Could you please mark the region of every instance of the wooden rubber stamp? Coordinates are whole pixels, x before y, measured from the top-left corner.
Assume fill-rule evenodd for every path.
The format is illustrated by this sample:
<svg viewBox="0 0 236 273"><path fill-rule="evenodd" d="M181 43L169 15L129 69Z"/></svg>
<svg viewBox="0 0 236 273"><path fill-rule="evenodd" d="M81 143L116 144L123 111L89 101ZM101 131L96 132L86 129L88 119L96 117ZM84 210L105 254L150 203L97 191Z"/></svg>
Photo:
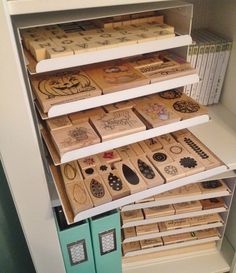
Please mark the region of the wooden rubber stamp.
<svg viewBox="0 0 236 273"><path fill-rule="evenodd" d="M130 159L131 162L136 169L139 173L142 178L145 182L148 188L151 188L160 185L164 183L164 179L162 177L156 170L152 164L151 164L145 156L138 156L140 157L135 157Z"/></svg>
<svg viewBox="0 0 236 273"><path fill-rule="evenodd" d="M145 143L149 148L152 152L159 150L160 150L164 147L162 145L156 137L153 138L149 139L148 139L144 141Z"/></svg>
<svg viewBox="0 0 236 273"><path fill-rule="evenodd" d="M131 237L135 237L136 235L135 227L127 227L129 228L124 228L123 231L124 239L131 238Z"/></svg>
<svg viewBox="0 0 236 273"><path fill-rule="evenodd" d="M142 240L140 241L141 247L142 249L151 248L161 246L163 245L162 239L160 238L154 238L150 239Z"/></svg>
<svg viewBox="0 0 236 273"><path fill-rule="evenodd" d="M135 242L125 243L122 245L123 253L125 255L130 252L133 252L141 249L140 242L138 241Z"/></svg>
<svg viewBox="0 0 236 273"><path fill-rule="evenodd" d="M114 164L115 168L119 171L120 174L122 179L126 182L128 187L129 187L131 194L147 189L147 186L140 175L135 168L128 159L124 161L120 162Z"/></svg>
<svg viewBox="0 0 236 273"><path fill-rule="evenodd" d="M173 160L170 156L166 151L166 150L162 149L164 150L160 150L153 153L147 154L147 157L150 161L155 167L156 168L158 168L160 165L165 164L172 163L173 161Z"/></svg>
<svg viewBox="0 0 236 273"><path fill-rule="evenodd" d="M185 202L174 204L173 204L175 211L176 214L180 214L189 212L198 211L202 210L202 206L200 202L201 201L195 200L197 201L191 201Z"/></svg>
<svg viewBox="0 0 236 273"><path fill-rule="evenodd" d="M128 101L124 101L120 102L107 105L104 106L104 109L108 112L114 112L119 110L123 110L132 109L134 106L135 105L133 101L131 100L126 100Z"/></svg>
<svg viewBox="0 0 236 273"><path fill-rule="evenodd" d="M173 244L178 243L180 243L193 240L197 239L197 238L194 233L187 232L189 233L184 233L173 235L166 236L162 237L164 244L165 245Z"/></svg>
<svg viewBox="0 0 236 273"><path fill-rule="evenodd" d="M135 143L130 145L134 152L135 152L136 156L140 156L145 154L145 153L141 147L139 143Z"/></svg>
<svg viewBox="0 0 236 273"><path fill-rule="evenodd" d="M136 209L138 210L134 210L122 212L121 211L121 215L122 223L125 224L129 222L137 221L139 220L143 220L144 218L143 214L141 209Z"/></svg>
<svg viewBox="0 0 236 273"><path fill-rule="evenodd" d="M164 146L171 144L175 144L176 142L176 141L172 135L170 134L166 134L162 135L158 137L157 138L160 143Z"/></svg>
<svg viewBox="0 0 236 273"><path fill-rule="evenodd" d="M175 219L177 220L172 220L159 223L159 227L161 232L169 230L179 229L181 228L185 228L190 226L190 224L188 220L189 219Z"/></svg>
<svg viewBox="0 0 236 273"><path fill-rule="evenodd" d="M199 239L203 239L213 237L220 237L220 234L216 228L212 228L212 229L201 230L197 231L194 232L198 240Z"/></svg>
<svg viewBox="0 0 236 273"><path fill-rule="evenodd" d="M66 128L72 126L72 124L69 118L67 117L69 116L63 116L59 117L53 118L46 120L46 122L47 126L50 131L56 130L59 129Z"/></svg>
<svg viewBox="0 0 236 273"><path fill-rule="evenodd" d="M158 170L164 178L167 181L165 182L170 182L181 178L185 176L185 174L181 168L180 168L178 163L174 162L171 162L173 163L163 164L158 166Z"/></svg>
<svg viewBox="0 0 236 273"><path fill-rule="evenodd" d="M51 131L51 133L52 139L57 150L60 155L73 150L85 147L90 145L95 144L100 142L100 139L95 132L89 123L84 122L79 125L75 125L67 128L61 129L59 129L55 131Z"/></svg>
<svg viewBox="0 0 236 273"><path fill-rule="evenodd" d="M121 160L121 158L119 154L116 150L110 150L105 152L104 152L97 155L101 163L105 163L110 164L117 162Z"/></svg>
<svg viewBox="0 0 236 273"><path fill-rule="evenodd" d="M81 181L83 179L77 163L76 161L74 161L60 165L60 168L64 183L65 184L69 184L76 181Z"/></svg>
<svg viewBox="0 0 236 273"><path fill-rule="evenodd" d="M95 175L99 175L98 174L96 167L95 167L89 166L91 167L88 167L84 169L82 169L82 172L84 179L95 176Z"/></svg>
<svg viewBox="0 0 236 273"><path fill-rule="evenodd" d="M101 107L97 107L97 108L81 111L74 113L69 115L70 120L72 121L73 125L75 125L79 124L83 122L89 121L91 117L98 116L96 115L101 115L105 113L104 109Z"/></svg>
<svg viewBox="0 0 236 273"><path fill-rule="evenodd" d="M99 176L94 176L83 181L88 191L94 205L94 206L98 206L105 203L112 201L112 198L107 189L104 183L102 178Z"/></svg>
<svg viewBox="0 0 236 273"><path fill-rule="evenodd" d="M226 204L225 203L223 198L221 197L215 197L217 198L213 198L200 200L203 210L205 210L217 208L227 208Z"/></svg>
<svg viewBox="0 0 236 273"><path fill-rule="evenodd" d="M205 168L203 164L202 164L200 160L198 160L195 156L191 155L187 156L181 157L175 160L175 161L179 163L179 164L182 168L186 176L187 175L193 175L193 174L201 172L205 170Z"/></svg>
<svg viewBox="0 0 236 273"><path fill-rule="evenodd" d="M223 223L223 221L219 214L215 213L216 214L211 214L199 216L194 217L190 218L188 218L189 222L191 226L206 225L208 224L220 222Z"/></svg>
<svg viewBox="0 0 236 273"><path fill-rule="evenodd" d="M136 154L133 150L131 146L132 145L127 145L116 149L116 150L120 156L122 160L128 159L136 156Z"/></svg>
<svg viewBox="0 0 236 273"><path fill-rule="evenodd" d="M146 130L145 126L141 121L134 113L132 110L122 110L114 112L105 114L100 116L92 117L91 120L97 131L101 137L103 142L104 141L111 139L134 133Z"/></svg>
<svg viewBox="0 0 236 273"><path fill-rule="evenodd" d="M150 224L144 225L136 226L136 232L138 236L140 235L144 235L152 233L156 233L160 231L159 230L157 223L152 223L154 224Z"/></svg>
<svg viewBox="0 0 236 273"><path fill-rule="evenodd" d="M202 193L206 193L217 192L226 191L230 190L228 188L223 181L224 180L214 180L210 181L207 181L199 183L199 186Z"/></svg>
<svg viewBox="0 0 236 273"><path fill-rule="evenodd" d="M117 170L112 170L102 175L104 183L105 183L107 188L111 195L113 200L115 200L126 196L130 194L130 191L128 187Z"/></svg>
<svg viewBox="0 0 236 273"><path fill-rule="evenodd" d="M175 144L171 144L164 146L164 148L173 159L177 159L181 157L187 157L189 156L189 152L179 143L173 143Z"/></svg>
<svg viewBox="0 0 236 273"><path fill-rule="evenodd" d="M87 169L89 167L94 167L100 164L100 162L97 156L95 155L91 156L89 156L78 160L79 165L83 171L83 169Z"/></svg>
<svg viewBox="0 0 236 273"><path fill-rule="evenodd" d="M101 163L97 165L96 168L97 172L101 175L102 175L104 174L112 171L111 166L110 164L105 163Z"/></svg>
<svg viewBox="0 0 236 273"><path fill-rule="evenodd" d="M67 196L70 202L71 207L75 215L82 211L86 210L93 207L93 204L86 188L85 187L84 183L81 179L81 181L75 181L71 183L68 183L65 185Z"/></svg>
<svg viewBox="0 0 236 273"><path fill-rule="evenodd" d="M145 219L150 219L165 216L174 215L175 213L175 211L172 205L164 205L162 206L158 206L154 207L146 208L142 211L144 211Z"/></svg>

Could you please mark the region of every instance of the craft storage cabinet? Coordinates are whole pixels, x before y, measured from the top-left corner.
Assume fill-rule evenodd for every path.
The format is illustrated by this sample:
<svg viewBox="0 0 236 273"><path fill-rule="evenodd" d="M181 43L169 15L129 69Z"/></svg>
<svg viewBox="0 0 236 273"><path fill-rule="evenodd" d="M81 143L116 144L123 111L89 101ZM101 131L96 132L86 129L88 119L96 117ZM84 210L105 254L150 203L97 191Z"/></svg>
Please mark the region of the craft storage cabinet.
<svg viewBox="0 0 236 273"><path fill-rule="evenodd" d="M157 1L153 2L141 0L115 1L93 1L81 2L74 0L69 2L63 1L54 3L54 0L45 1L1 0L0 5L1 47L1 59L2 69L1 73L0 114L1 125L0 144L1 158L33 261L37 273L52 272L63 273L65 270L54 218L52 211L52 205L58 202L53 184L48 183L47 179L49 170L46 161L42 160L41 155L43 145L38 128L38 121L35 113L32 96L29 90L29 84L25 68L25 61L21 53L21 46L19 42L18 27L35 26L45 24L51 24L63 21L83 20L148 10L161 9L166 15L168 22L175 25L177 32L182 35L170 43L163 41L157 44L155 50L183 47L177 51L185 57L187 51L185 46L191 43L190 33L191 28L207 27L235 41L236 31L236 24L234 19L236 14L236 3L232 0L227 1L213 0L196 0L188 1L194 3L194 14L192 23L191 7L175 1ZM191 128L192 132L212 150L227 165L228 171L217 177L225 180L232 190L236 179L234 171L236 167L236 128L235 123L236 111L235 104L236 96L234 91L235 81L235 68L236 52L234 43L220 104L209 108L210 115L212 120L206 123L199 122L185 125L186 127L198 124L200 125ZM150 264L143 259L124 265L123 271L127 273L138 272L163 272L169 273L175 270L182 273L195 272L207 273L226 272L236 272L235 260L236 239L235 224L236 198L233 199L224 237L218 244L217 249L203 249L194 252L171 255L171 258L153 258ZM128 47L126 51L120 51L115 49L104 50L103 54L85 54L80 58L67 58L57 63L49 62L35 69L50 71L56 67L63 69L78 64L98 62L152 51L153 45L149 47ZM115 92L103 100L91 101L87 104L71 106L67 108L56 110L52 115L57 115L59 111L72 111L86 109L125 99L125 91L118 97ZM166 90L196 81L196 78L175 79L162 85L159 90L148 90L149 94ZM143 96L142 90L138 90L138 96ZM112 146L103 146L103 150L112 148ZM181 129L176 125L171 131ZM96 153L92 150L85 152ZM224 234L223 226L220 231ZM229 206L231 200L227 198ZM130 144L135 139L130 139Z"/></svg>

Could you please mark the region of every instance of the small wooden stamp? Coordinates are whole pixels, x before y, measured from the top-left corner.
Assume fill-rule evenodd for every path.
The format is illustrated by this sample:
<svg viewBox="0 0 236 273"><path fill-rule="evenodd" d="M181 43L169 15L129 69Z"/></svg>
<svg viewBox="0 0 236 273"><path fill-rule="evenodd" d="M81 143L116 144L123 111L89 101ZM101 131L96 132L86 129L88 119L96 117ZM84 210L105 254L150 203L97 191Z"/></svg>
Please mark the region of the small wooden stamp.
<svg viewBox="0 0 236 273"><path fill-rule="evenodd" d="M140 175L147 185L148 188L151 188L160 185L164 183L164 179L162 177L156 170L153 166L148 160L145 156L138 156L140 157L135 157L131 159L130 160L133 165L139 173Z"/></svg>
<svg viewBox="0 0 236 273"><path fill-rule="evenodd" d="M155 233L159 232L159 229L157 223L152 223L154 224L150 224L144 225L136 226L136 232L138 236L141 235L149 234L151 233Z"/></svg>
<svg viewBox="0 0 236 273"><path fill-rule="evenodd" d="M179 143L173 143L175 144L171 144L164 146L164 148L173 159L177 159L181 157L187 157L189 156L189 152Z"/></svg>
<svg viewBox="0 0 236 273"><path fill-rule="evenodd" d="M140 241L141 247L142 249L151 248L161 246L163 245L162 239L160 238L154 238L150 239L142 240Z"/></svg>
<svg viewBox="0 0 236 273"><path fill-rule="evenodd" d="M105 163L101 163L97 165L96 168L97 172L101 175L102 175L104 174L112 171L111 166L110 164Z"/></svg>
<svg viewBox="0 0 236 273"><path fill-rule="evenodd" d="M86 210L93 207L93 204L86 188L82 180L80 181L75 181L71 183L68 183L65 185L67 196L70 202L70 204L75 215L82 211Z"/></svg>
<svg viewBox="0 0 236 273"><path fill-rule="evenodd" d="M103 63L102 65L96 66L93 68L88 68L86 71L89 76L93 78L103 91L103 94L114 92L131 88L147 84L149 83L149 80L138 71L133 68L132 66L127 63L111 62L107 63Z"/></svg>
<svg viewBox="0 0 236 273"><path fill-rule="evenodd" d="M83 179L77 163L76 161L74 161L67 163L63 164L60 166L61 172L63 178L64 184L69 184L76 181L81 181Z"/></svg>
<svg viewBox="0 0 236 273"><path fill-rule="evenodd" d="M91 167L88 167L84 169L82 169L82 172L84 179L91 177L92 177L98 174L96 167L89 166Z"/></svg>
<svg viewBox="0 0 236 273"><path fill-rule="evenodd" d="M128 159L136 156L136 154L133 150L131 146L132 145L127 145L116 149L116 150L120 156L122 160Z"/></svg>
<svg viewBox="0 0 236 273"><path fill-rule="evenodd" d="M203 210L207 210L217 208L227 208L226 204L225 203L223 198L221 197L215 197L217 198L213 198L200 200Z"/></svg>
<svg viewBox="0 0 236 273"><path fill-rule="evenodd" d="M124 239L125 239L133 237L137 236L136 235L135 227L127 227L129 228L125 228L123 229Z"/></svg>
<svg viewBox="0 0 236 273"><path fill-rule="evenodd" d="M67 152L94 144L99 143L100 139L94 131L92 127L91 127L89 123L84 122L79 125L75 125L67 128L61 129L59 129L55 131L51 131L51 133L52 139L59 154L61 155Z"/></svg>
<svg viewBox="0 0 236 273"><path fill-rule="evenodd" d="M175 144L176 142L176 141L171 134L165 134L163 135L162 135L158 137L157 138L160 143L164 146L171 144Z"/></svg>
<svg viewBox="0 0 236 273"><path fill-rule="evenodd" d="M87 169L89 167L94 167L100 164L100 162L97 156L95 155L91 155L93 156L89 156L78 160L79 165L83 171L83 169Z"/></svg>
<svg viewBox="0 0 236 273"><path fill-rule="evenodd" d="M113 171L106 172L106 173L102 175L103 179L104 182L111 195L113 200L115 200L126 196L130 194L130 191L128 187L124 181L123 182L122 178L117 170L111 170Z"/></svg>
<svg viewBox="0 0 236 273"><path fill-rule="evenodd" d="M141 148L143 150L144 154L148 154L152 152L151 151L145 142L146 141L141 141L137 143Z"/></svg>
<svg viewBox="0 0 236 273"><path fill-rule="evenodd" d="M161 232L169 230L179 229L181 228L185 228L190 226L190 224L188 220L189 219L175 219L177 220L172 220L159 223L159 227Z"/></svg>
<svg viewBox="0 0 236 273"><path fill-rule="evenodd" d="M131 194L147 189L147 186L140 175L135 168L128 159L124 161L120 162L114 164L115 167L119 172L122 178L127 184L128 188L129 187Z"/></svg>
<svg viewBox="0 0 236 273"><path fill-rule="evenodd" d="M69 56L74 54L74 51L70 48L65 46L61 46L55 45L56 46L46 48L46 58L49 59L61 57L65 56Z"/></svg>
<svg viewBox="0 0 236 273"><path fill-rule="evenodd" d="M84 180L84 182L86 187L88 191L94 205L94 206L98 206L105 203L112 201L112 198L107 189L102 178L99 176L95 176Z"/></svg>
<svg viewBox="0 0 236 273"><path fill-rule="evenodd" d="M198 211L202 210L202 206L200 202L201 201L196 200L196 201L183 202L181 203L173 204L175 211L176 214L180 214L189 212Z"/></svg>
<svg viewBox="0 0 236 273"><path fill-rule="evenodd" d="M224 180L213 180L211 181L207 181L199 183L199 186L202 193L208 193L215 192L228 191L228 188L223 181Z"/></svg>
<svg viewBox="0 0 236 273"><path fill-rule="evenodd" d="M129 222L137 221L139 220L143 220L144 218L143 214L141 209L136 209L138 210L133 210L129 211L121 212L122 223L125 224Z"/></svg>
<svg viewBox="0 0 236 273"><path fill-rule="evenodd" d="M175 215L175 211L172 205L164 205L162 206L158 206L154 207L146 208L142 211L144 211L145 219L150 219L165 216Z"/></svg>
<svg viewBox="0 0 236 273"><path fill-rule="evenodd" d="M187 232L189 233L184 233L173 235L166 236L162 237L164 244L165 245L173 244L178 243L180 243L188 241L197 239L194 233L193 233Z"/></svg>
<svg viewBox="0 0 236 273"><path fill-rule="evenodd" d="M203 239L213 237L220 237L220 235L217 229L216 228L212 228L212 229L201 230L197 231L194 232L196 237L198 238L196 239Z"/></svg>
<svg viewBox="0 0 236 273"><path fill-rule="evenodd" d="M66 128L72 126L72 124L69 118L67 117L69 116L62 116L60 117L53 118L46 120L46 121L48 129L51 131L59 129Z"/></svg>
<svg viewBox="0 0 236 273"><path fill-rule="evenodd" d="M134 152L135 152L136 156L140 156L145 154L145 153L141 147L139 143L135 143L130 145Z"/></svg>
<svg viewBox="0 0 236 273"><path fill-rule="evenodd" d="M179 137L181 140L181 138L189 136L192 136L192 133L187 129L182 129L171 133L171 134L178 142Z"/></svg>
<svg viewBox="0 0 236 273"><path fill-rule="evenodd" d="M90 118L95 116L104 114L105 112L102 107L97 107L97 108L86 110L74 113L69 115L70 120L72 121L73 125L76 125L86 121L88 122Z"/></svg>
<svg viewBox="0 0 236 273"><path fill-rule="evenodd" d="M158 168L160 165L165 164L172 163L173 161L173 160L167 152L167 151L163 149L164 150L160 150L153 153L147 154L147 157L155 167L156 168Z"/></svg>
<svg viewBox="0 0 236 273"><path fill-rule="evenodd" d="M160 150L164 147L162 145L156 137L153 138L145 140L145 143L149 148L152 152L159 150Z"/></svg>
<svg viewBox="0 0 236 273"><path fill-rule="evenodd" d="M125 255L130 252L137 251L141 249L140 242L138 241L134 241L136 242L124 243L122 246L123 250L123 254Z"/></svg>
<svg viewBox="0 0 236 273"><path fill-rule="evenodd" d="M180 167L178 163L174 162L171 162L173 163L163 164L158 166L158 170L164 178L165 178L166 182L170 182L181 178L185 176L185 174L181 168Z"/></svg>
<svg viewBox="0 0 236 273"><path fill-rule="evenodd" d="M120 110L132 109L134 106L135 105L133 101L131 100L126 100L128 101L124 101L120 102L107 105L104 106L104 109L108 112L114 112Z"/></svg>
<svg viewBox="0 0 236 273"><path fill-rule="evenodd" d="M220 222L223 223L223 221L219 214L207 214L209 215L195 216L197 217L188 218L188 220L191 226L206 225L208 224Z"/></svg>
<svg viewBox="0 0 236 273"><path fill-rule="evenodd" d="M205 170L205 168L201 162L198 158L192 155L187 156L181 157L175 160L175 161L179 163L183 170L186 175L193 175L193 174L201 172Z"/></svg>
<svg viewBox="0 0 236 273"><path fill-rule="evenodd" d="M105 114L100 116L92 117L91 120L102 139L102 141L104 141L118 137L146 130L145 126L141 121L134 113L132 110L122 110L114 112Z"/></svg>
<svg viewBox="0 0 236 273"><path fill-rule="evenodd" d="M97 155L101 163L104 163L102 162L109 164L116 163L114 162L118 162L122 159L121 158L119 154L116 150L111 150L104 152Z"/></svg>

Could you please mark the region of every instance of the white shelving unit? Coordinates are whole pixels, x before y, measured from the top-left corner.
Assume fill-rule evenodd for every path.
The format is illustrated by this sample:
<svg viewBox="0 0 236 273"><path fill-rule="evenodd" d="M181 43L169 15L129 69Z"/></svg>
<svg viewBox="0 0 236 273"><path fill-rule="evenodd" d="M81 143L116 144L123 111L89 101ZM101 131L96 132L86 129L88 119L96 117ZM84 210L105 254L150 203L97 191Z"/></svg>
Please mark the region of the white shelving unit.
<svg viewBox="0 0 236 273"><path fill-rule="evenodd" d="M2 48L7 49L7 55L5 50L0 53L3 70L1 74L0 111L1 132L0 137L0 144L1 158L20 220L37 273L55 272L60 273L65 273L64 267L51 207L51 201L40 151L39 131L35 129L36 119L33 114L33 102L27 98L30 97L23 56L19 53L21 49L17 38L18 34L13 28L50 24L111 16L158 9L165 13L168 8L173 8L177 17L179 16L183 19L173 23L168 16L169 24L174 24L180 36L169 40L169 44L162 41L158 43L156 50L178 47L191 43L190 33L191 25L189 19L192 15L190 4L182 4L177 1L161 1L129 0L116 0L111 3L107 0L99 1L81 1L71 0L70 2L49 0L38 1L34 0L14 0L10 1L0 0L0 16ZM209 123L200 125L191 130L229 167L203 176L192 176L191 180L184 179L176 183L170 183L163 186L161 192L192 182L196 179L203 179L229 170L236 170L236 136L235 119L236 111L234 105L236 94L232 89L236 84L235 71L235 63L236 53L234 45L224 88L224 93L221 99L222 105L211 107L210 111L212 119ZM235 232L230 232L225 232L230 241L228 245L226 235L221 249L222 240L216 249L212 247L187 253L172 254L165 258L161 257L149 260L148 264L141 260L130 263L124 263L123 269L125 273L161 272L169 273L174 271L184 273L223 273L228 271L235 273L236 269L235 263L236 259L235 252L232 246L236 247ZM236 9L235 0L230 0L223 3L219 0L192 0L197 6L194 26L207 26L223 34L228 34L229 38L236 39L234 13ZM65 63L49 64L40 71L55 69L55 65L59 68L91 63L96 53L89 55L85 54L81 60L66 58ZM96 57L95 62L128 56L127 54L114 49L106 56ZM134 53L128 55L154 51L149 43L140 48L137 44ZM163 85L164 90L173 84L181 84L177 81ZM95 107L96 103L89 101L87 108ZM147 191L140 195L140 199L150 195ZM177 124L170 130L178 130ZM100 205L99 213L108 209L102 210ZM221 18L220 25L217 18ZM76 105L76 109L82 106ZM230 178L233 182L236 178ZM234 205L231 210L235 211Z"/></svg>

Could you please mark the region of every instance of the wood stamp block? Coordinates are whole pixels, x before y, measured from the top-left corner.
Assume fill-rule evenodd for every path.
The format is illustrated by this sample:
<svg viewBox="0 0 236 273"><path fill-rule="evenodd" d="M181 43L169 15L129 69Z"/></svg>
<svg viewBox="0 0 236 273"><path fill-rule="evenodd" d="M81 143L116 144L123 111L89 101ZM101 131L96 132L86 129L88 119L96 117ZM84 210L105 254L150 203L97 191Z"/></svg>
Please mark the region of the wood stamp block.
<svg viewBox="0 0 236 273"><path fill-rule="evenodd" d="M43 112L47 113L50 108L54 105L78 100L96 96L101 95L101 91L98 87L84 72L80 71L69 71L67 72L59 72L54 74L39 76L32 77L31 82L33 90L41 107Z"/></svg>
<svg viewBox="0 0 236 273"><path fill-rule="evenodd" d="M157 152L147 154L147 157L151 163L156 167L154 168L158 168L160 165L165 164L172 163L173 161L173 160L170 156L166 151L167 150L161 149L163 150L155 151Z"/></svg>
<svg viewBox="0 0 236 273"><path fill-rule="evenodd" d="M59 117L53 118L46 120L46 122L47 126L50 131L57 130L57 129L66 128L72 126L72 124L69 118L67 117L69 116L63 116Z"/></svg>
<svg viewBox="0 0 236 273"><path fill-rule="evenodd" d="M162 237L164 244L165 245L173 244L178 243L180 243L188 241L197 239L194 233L190 233L191 232L187 233L184 233L173 235L166 236Z"/></svg>
<svg viewBox="0 0 236 273"><path fill-rule="evenodd" d="M53 48L51 47L56 47L56 44L54 43L50 40L49 39L47 40L40 38L36 38L36 39L29 41L28 42L28 46L30 50L31 53L34 57L37 62L41 61L45 59L47 59L47 50ZM37 41L38 40L40 41Z"/></svg>
<svg viewBox="0 0 236 273"><path fill-rule="evenodd" d="M135 143L130 145L134 152L135 152L136 156L140 156L145 154L145 153L139 144L140 143Z"/></svg>
<svg viewBox="0 0 236 273"><path fill-rule="evenodd" d="M179 158L182 157L187 157L189 156L189 152L179 143L173 143L175 144L171 144L164 146L164 148L168 153L174 160Z"/></svg>
<svg viewBox="0 0 236 273"><path fill-rule="evenodd" d="M135 242L125 243L122 245L123 253L125 255L130 252L137 251L141 249L140 242L138 241Z"/></svg>
<svg viewBox="0 0 236 273"><path fill-rule="evenodd" d="M116 150L111 150L104 152L97 155L101 163L105 163L110 164L117 162L118 162L122 159L121 158L119 154Z"/></svg>
<svg viewBox="0 0 236 273"><path fill-rule="evenodd" d="M211 228L213 229L209 229L196 231L194 233L198 240L199 239L203 239L213 237L220 237L220 235L217 229L215 228Z"/></svg>
<svg viewBox="0 0 236 273"><path fill-rule="evenodd" d="M175 161L179 163L179 164L183 170L186 176L189 175L193 175L193 174L201 172L205 170L205 168L204 166L198 158L194 156L190 155L188 156L181 157L175 160Z"/></svg>
<svg viewBox="0 0 236 273"><path fill-rule="evenodd" d="M165 216L175 215L175 211L172 205L164 205L162 206L158 206L154 207L146 208L142 211L144 211L145 219L150 219Z"/></svg>
<svg viewBox="0 0 236 273"><path fill-rule="evenodd" d="M108 191L102 178L100 177L102 176L95 176L84 180L84 182L86 187L88 191L94 205L94 206L98 206L102 204L107 203L112 201L112 198Z"/></svg>
<svg viewBox="0 0 236 273"><path fill-rule="evenodd" d="M136 153L133 150L131 146L132 145L127 145L116 149L116 150L120 156L122 160L128 159L132 157L136 157Z"/></svg>
<svg viewBox="0 0 236 273"><path fill-rule="evenodd" d="M181 203L173 204L175 211L176 214L180 214L189 212L198 211L202 210L202 206L200 202L201 201L196 200L196 201L183 202Z"/></svg>
<svg viewBox="0 0 236 273"><path fill-rule="evenodd" d="M171 144L175 144L176 142L176 141L172 136L171 134L164 134L166 135L162 135L158 137L157 136L158 141L164 146Z"/></svg>
<svg viewBox="0 0 236 273"><path fill-rule="evenodd" d="M148 188L151 188L160 185L164 183L164 179L161 176L151 164L145 156L138 156L140 157L135 157L131 159L130 160L133 165L139 173L142 178L145 182Z"/></svg>
<svg viewBox="0 0 236 273"><path fill-rule="evenodd" d="M206 193L211 193L215 192L228 191L228 188L223 181L224 180L213 180L211 181L207 181L199 183L199 185L201 192L205 194Z"/></svg>
<svg viewBox="0 0 236 273"><path fill-rule="evenodd" d="M82 170L85 169L89 168L90 167L94 167L100 164L100 162L97 156L95 155L91 155L93 156L89 156L78 160L79 165Z"/></svg>
<svg viewBox="0 0 236 273"><path fill-rule="evenodd" d="M132 109L134 106L135 105L133 101L129 100L121 102L120 102L107 105L104 106L105 110L108 112L114 112L120 110Z"/></svg>
<svg viewBox="0 0 236 273"><path fill-rule="evenodd" d="M71 121L74 125L76 125L82 122L89 121L90 118L95 116L104 114L105 112L102 107L97 107L97 108L86 110L74 113L69 115L69 117Z"/></svg>
<svg viewBox="0 0 236 273"><path fill-rule="evenodd" d="M221 165L222 164L218 159L216 156L214 156L212 152L195 137L196 136L191 135L181 138L178 139L178 140L186 149L200 160L207 170L208 169L214 168Z"/></svg>
<svg viewBox="0 0 236 273"><path fill-rule="evenodd" d="M170 182L181 178L185 176L185 174L181 168L180 167L178 163L174 162L171 163L165 164L163 164L158 166L158 170L164 178L167 181L165 182Z"/></svg>
<svg viewBox="0 0 236 273"><path fill-rule="evenodd" d="M147 122L149 126L147 127L157 127L171 123L176 122L180 120L180 116L176 114L169 108L164 104L162 103L153 102L149 101L142 104L143 105L139 104L135 106L135 109L142 118Z"/></svg>
<svg viewBox="0 0 236 273"><path fill-rule="evenodd" d="M55 58L66 56L69 56L74 54L74 52L71 48L63 46L56 46L58 45L55 46L46 48L46 58L50 59Z"/></svg>
<svg viewBox="0 0 236 273"><path fill-rule="evenodd" d="M192 136L192 133L187 129L183 129L176 131L171 133L171 134L178 142L178 139L184 138L182 137Z"/></svg>
<svg viewBox="0 0 236 273"><path fill-rule="evenodd" d="M120 174L122 179L126 182L128 187L129 187L131 194L147 189L147 185L146 184L140 175L135 168L128 159L124 161L120 162L114 164L115 168L119 171Z"/></svg>
<svg viewBox="0 0 236 273"><path fill-rule="evenodd" d="M101 163L97 165L96 168L97 172L101 175L102 175L104 174L112 171L110 164L105 163Z"/></svg>
<svg viewBox="0 0 236 273"><path fill-rule="evenodd" d="M97 171L96 167L89 166L91 167L88 167L84 169L82 169L82 172L84 179L95 176L96 175L98 175L98 171Z"/></svg>
<svg viewBox="0 0 236 273"><path fill-rule="evenodd" d="M138 220L142 220L144 219L143 214L141 209L136 209L138 210L133 210L129 211L121 212L122 223L125 224L129 222L138 221Z"/></svg>
<svg viewBox="0 0 236 273"><path fill-rule="evenodd" d="M104 114L100 116L92 117L91 120L96 129L101 137L103 141L130 134L146 130L146 127L134 113L132 110L120 110L120 111Z"/></svg>
<svg viewBox="0 0 236 273"><path fill-rule="evenodd" d="M60 168L64 183L64 184L68 184L77 181L81 181L83 179L77 163L76 161L74 161L60 165Z"/></svg>
<svg viewBox="0 0 236 273"><path fill-rule="evenodd" d="M162 239L160 238L154 238L150 239L142 240L140 241L141 247L142 249L151 248L161 246L163 245Z"/></svg>
<svg viewBox="0 0 236 273"><path fill-rule="evenodd" d="M218 198L213 198L200 200L202 207L203 211L204 210L219 208L225 208L223 207L227 208L226 204L225 203L223 198L221 197L216 197Z"/></svg>
<svg viewBox="0 0 236 273"><path fill-rule="evenodd" d="M68 198L72 209L74 214L75 215L82 211L89 209L93 207L93 205L92 201L82 180L80 181L75 181L71 183L67 183L65 186L67 195Z"/></svg>
<svg viewBox="0 0 236 273"><path fill-rule="evenodd" d="M123 229L124 239L131 238L131 237L135 237L136 235L135 227L130 227Z"/></svg>
<svg viewBox="0 0 236 273"><path fill-rule="evenodd" d="M159 65L163 63L163 61L156 56L148 55L149 56L141 55L136 57L130 58L130 59L129 63L135 68L137 69L140 68L152 65Z"/></svg>
<svg viewBox="0 0 236 273"><path fill-rule="evenodd" d="M223 223L223 221L219 214L207 214L209 215L195 216L197 217L188 218L189 222L191 226L206 225L208 224L220 222Z"/></svg>
<svg viewBox="0 0 236 273"><path fill-rule="evenodd" d="M151 151L145 142L146 141L141 141L137 143L141 148L142 149L144 154L148 154L152 152Z"/></svg>
<svg viewBox="0 0 236 273"><path fill-rule="evenodd" d="M92 128L89 123L84 122L79 125L75 125L67 128L61 129L59 129L55 131L51 131L51 133L52 139L59 154L63 154L70 151L88 146L94 144L99 143L100 139L97 135Z"/></svg>
<svg viewBox="0 0 236 273"><path fill-rule="evenodd" d="M159 229L157 223L152 223L154 224L150 224L144 225L136 226L136 232L138 236L141 235L149 234L151 233L155 233L159 232Z"/></svg>
<svg viewBox="0 0 236 273"><path fill-rule="evenodd" d="M177 220L172 220L159 223L159 227L161 232L169 230L179 229L181 228L185 228L190 226L190 224L188 220L189 219L175 219Z"/></svg>
<svg viewBox="0 0 236 273"><path fill-rule="evenodd" d="M155 138L148 139L144 141L145 143L149 148L152 152L159 150L161 150L163 147L161 143L159 141L157 137L153 137Z"/></svg>
<svg viewBox="0 0 236 273"><path fill-rule="evenodd" d="M130 194L130 191L128 187L124 181L123 182L122 178L117 170L113 170L111 171L106 173L102 175L104 182L111 195L113 200L115 200L126 196Z"/></svg>
<svg viewBox="0 0 236 273"><path fill-rule="evenodd" d="M96 50L99 47L97 43L92 41L91 41L81 40L83 41L78 41L71 49L73 52L73 54L77 55L81 53L87 52L91 52Z"/></svg>
<svg viewBox="0 0 236 273"><path fill-rule="evenodd" d="M103 94L105 94L118 91L136 87L139 86L144 85L149 83L149 80L139 72L132 67L132 66L127 63L110 62L108 63L104 63L100 65L93 68L88 68L86 71L89 76L94 79L94 80L100 87L103 91Z"/></svg>

